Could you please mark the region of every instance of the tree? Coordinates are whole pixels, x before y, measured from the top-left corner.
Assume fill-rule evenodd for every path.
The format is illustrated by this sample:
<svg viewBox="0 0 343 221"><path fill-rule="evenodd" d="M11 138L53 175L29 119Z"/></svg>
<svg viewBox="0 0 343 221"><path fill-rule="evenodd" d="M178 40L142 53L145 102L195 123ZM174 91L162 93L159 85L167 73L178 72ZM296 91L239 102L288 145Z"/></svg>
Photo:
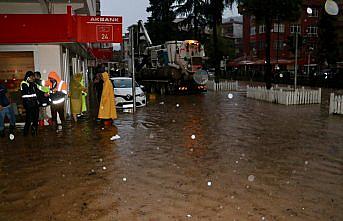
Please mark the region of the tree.
<svg viewBox="0 0 343 221"><path fill-rule="evenodd" d="M174 21L176 17L175 13L172 8L173 3L174 4L175 0L150 0L150 5L147 9L147 12L151 12L151 16L149 17L147 22L146 27L152 40L154 44L161 44L169 40L175 40L176 38L177 29L176 24L172 21Z"/></svg>
<svg viewBox="0 0 343 221"><path fill-rule="evenodd" d="M225 8L226 7L231 6L233 2L233 0L206 0L208 13L208 17L212 28L213 34L213 41L215 69L215 81L217 82L219 81L220 69L220 62L222 57L219 53L218 44L218 33L219 33L221 29L222 19L222 15Z"/></svg>
<svg viewBox="0 0 343 221"><path fill-rule="evenodd" d="M337 40L338 38L337 28L335 27L335 23L337 23L337 16L328 15L327 13L323 11L320 17L320 18L318 26L318 42L317 57L320 64L322 65L326 63L331 66L335 66L339 58L339 49L340 45L339 45Z"/></svg>
<svg viewBox="0 0 343 221"><path fill-rule="evenodd" d="M300 16L301 12L302 0L237 0L242 10L240 10L244 13L255 16L257 21L265 23L266 29L266 41L265 43L266 55L265 78L266 86L269 90L271 87L272 73L271 58L270 54L271 42L271 31L274 20L283 21L296 21Z"/></svg>
<svg viewBox="0 0 343 221"><path fill-rule="evenodd" d="M180 23L182 27L186 27L189 29L191 28L193 32L192 34L192 38L198 40L202 40L202 35L201 31L204 30L207 24L207 20L205 16L206 11L205 8L205 2L202 0L176 0L175 12L177 15L186 16L186 18L182 21Z"/></svg>

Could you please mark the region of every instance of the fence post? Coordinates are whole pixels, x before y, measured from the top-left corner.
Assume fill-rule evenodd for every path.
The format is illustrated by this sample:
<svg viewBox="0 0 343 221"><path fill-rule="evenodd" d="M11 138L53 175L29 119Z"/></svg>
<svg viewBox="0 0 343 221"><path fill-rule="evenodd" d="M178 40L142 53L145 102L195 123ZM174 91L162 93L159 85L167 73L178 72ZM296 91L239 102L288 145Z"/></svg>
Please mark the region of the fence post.
<svg viewBox="0 0 343 221"><path fill-rule="evenodd" d="M334 112L334 96L335 98L334 93L331 93L330 96L330 103L329 110L329 114L333 114Z"/></svg>

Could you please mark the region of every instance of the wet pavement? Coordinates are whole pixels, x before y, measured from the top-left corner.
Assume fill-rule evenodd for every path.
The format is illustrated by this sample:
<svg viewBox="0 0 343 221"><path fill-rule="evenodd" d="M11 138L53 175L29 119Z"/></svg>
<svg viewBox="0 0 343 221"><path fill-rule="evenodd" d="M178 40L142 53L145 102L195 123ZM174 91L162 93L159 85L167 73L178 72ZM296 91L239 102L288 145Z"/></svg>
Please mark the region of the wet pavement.
<svg viewBox="0 0 343 221"><path fill-rule="evenodd" d="M47 220L68 220L75 221L94 220L153 221L176 220L204 220L243 221L247 220L328 221L339 221L343 219L343 116L328 116L327 104L288 107L247 99L242 94L234 93L230 100L227 93L209 93L205 95L160 97L150 102L146 108L139 109L136 115L121 113L115 124L122 139L115 141L109 139L116 133L116 129L97 125L93 120L85 121L75 124L68 123L60 133L44 128L36 139L30 137L25 139L19 134L14 142L4 139L0 140L0 221Z"/></svg>

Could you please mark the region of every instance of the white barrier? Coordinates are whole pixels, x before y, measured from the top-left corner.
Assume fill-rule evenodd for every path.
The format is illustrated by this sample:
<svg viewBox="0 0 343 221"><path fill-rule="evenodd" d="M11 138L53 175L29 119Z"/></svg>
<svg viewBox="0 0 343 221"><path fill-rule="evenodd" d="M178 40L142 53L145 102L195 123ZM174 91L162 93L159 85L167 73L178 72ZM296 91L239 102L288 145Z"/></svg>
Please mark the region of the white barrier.
<svg viewBox="0 0 343 221"><path fill-rule="evenodd" d="M238 86L239 88L238 81L233 81L235 82L229 81L222 81L218 83L217 83L214 81L208 81L206 87L207 85L208 90L219 91L238 91Z"/></svg>
<svg viewBox="0 0 343 221"><path fill-rule="evenodd" d="M274 103L288 105L312 104L320 104L321 102L321 87L317 90L313 90L303 89L305 88L295 90L283 89L276 89L272 88L269 90L266 89L266 87L251 87L247 86L247 97L259 100L262 100Z"/></svg>
<svg viewBox="0 0 343 221"><path fill-rule="evenodd" d="M331 93L330 96L330 103L329 114L343 114L343 96L337 95L336 95L333 93Z"/></svg>

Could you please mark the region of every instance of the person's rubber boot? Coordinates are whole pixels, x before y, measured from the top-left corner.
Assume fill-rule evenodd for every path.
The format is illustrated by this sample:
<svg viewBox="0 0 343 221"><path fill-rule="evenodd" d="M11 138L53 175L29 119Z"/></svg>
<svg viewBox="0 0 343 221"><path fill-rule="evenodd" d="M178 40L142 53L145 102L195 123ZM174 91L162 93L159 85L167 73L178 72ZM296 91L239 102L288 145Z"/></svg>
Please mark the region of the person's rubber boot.
<svg viewBox="0 0 343 221"><path fill-rule="evenodd" d="M23 136L26 137L28 135L29 131L29 129L25 129L25 127L23 131Z"/></svg>
<svg viewBox="0 0 343 221"><path fill-rule="evenodd" d="M0 133L0 137L5 137L5 130L1 130Z"/></svg>
<svg viewBox="0 0 343 221"><path fill-rule="evenodd" d="M53 124L53 122L51 118L49 118L48 121L49 126L52 126Z"/></svg>
<svg viewBox="0 0 343 221"><path fill-rule="evenodd" d="M44 120L39 120L39 126L44 126Z"/></svg>
<svg viewBox="0 0 343 221"><path fill-rule="evenodd" d="M37 129L36 127L32 127L31 130L32 137L33 136L37 136L37 132L38 134Z"/></svg>

